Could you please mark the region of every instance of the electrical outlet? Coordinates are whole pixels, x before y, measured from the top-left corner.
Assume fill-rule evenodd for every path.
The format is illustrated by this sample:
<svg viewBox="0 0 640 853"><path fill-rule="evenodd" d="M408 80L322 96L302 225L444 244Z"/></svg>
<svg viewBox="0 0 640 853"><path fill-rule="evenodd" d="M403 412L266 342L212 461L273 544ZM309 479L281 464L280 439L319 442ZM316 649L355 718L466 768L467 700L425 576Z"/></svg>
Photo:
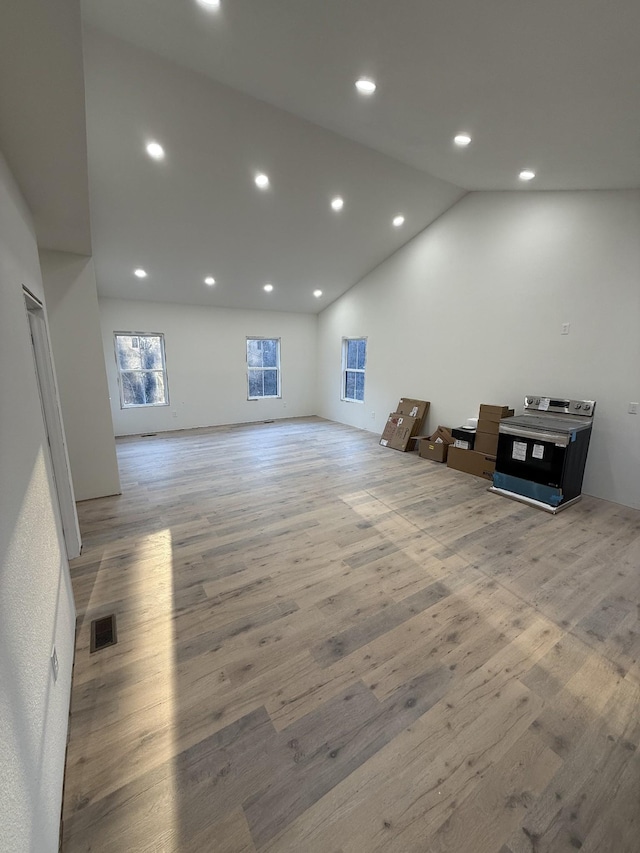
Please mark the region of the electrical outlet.
<svg viewBox="0 0 640 853"><path fill-rule="evenodd" d="M371 419L375 419L375 413L373 410L371 413Z"/></svg>
<svg viewBox="0 0 640 853"><path fill-rule="evenodd" d="M570 330L570 323L563 323L561 329L561 334L564 335L568 335Z"/></svg>
<svg viewBox="0 0 640 853"><path fill-rule="evenodd" d="M630 402L628 406L628 413L631 414L638 414L640 403L636 402Z"/></svg>
<svg viewBox="0 0 640 853"><path fill-rule="evenodd" d="M173 418L177 418L177 411L173 410L172 412L172 416Z"/></svg>
<svg viewBox="0 0 640 853"><path fill-rule="evenodd" d="M51 663L54 682L56 682L58 677L59 669L59 663L57 653L55 646L54 645L51 655Z"/></svg>

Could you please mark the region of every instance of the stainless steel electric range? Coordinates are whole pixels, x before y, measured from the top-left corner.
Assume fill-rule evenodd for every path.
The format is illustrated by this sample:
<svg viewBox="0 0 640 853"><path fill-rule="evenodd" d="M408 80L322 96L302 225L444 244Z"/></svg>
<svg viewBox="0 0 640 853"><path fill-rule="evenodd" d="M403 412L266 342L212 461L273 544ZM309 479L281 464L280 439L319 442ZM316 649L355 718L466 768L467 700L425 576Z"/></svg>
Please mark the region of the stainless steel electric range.
<svg viewBox="0 0 640 853"><path fill-rule="evenodd" d="M593 418L596 404L591 400L570 400L536 396L526 396L523 415L505 419L500 424L495 473L490 491L527 503L554 514L580 499Z"/></svg>

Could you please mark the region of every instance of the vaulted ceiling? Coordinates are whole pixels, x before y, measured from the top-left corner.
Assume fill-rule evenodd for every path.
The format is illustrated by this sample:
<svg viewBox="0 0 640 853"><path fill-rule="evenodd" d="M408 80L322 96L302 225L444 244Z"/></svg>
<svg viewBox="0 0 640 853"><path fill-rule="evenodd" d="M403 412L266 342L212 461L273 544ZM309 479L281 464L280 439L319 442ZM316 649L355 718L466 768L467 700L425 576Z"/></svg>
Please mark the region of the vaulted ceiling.
<svg viewBox="0 0 640 853"><path fill-rule="evenodd" d="M88 148L84 148L78 0L62 0L55 7L40 0L7 0L11 10L0 47L0 143L34 211L41 245L94 254L101 295L222 306L314 312L323 308L450 207L468 190L520 191L640 188L640 2L619 0L613 5L596 0L393 0L220 0L216 11L193 0L82 0ZM369 98L359 95L353 83L362 76L375 80L378 90ZM152 160L144 149L152 139L164 146L164 160ZM269 175L270 187L262 192L253 182L258 171ZM464 131L473 139L465 149L453 144L453 136ZM88 229L86 154L88 150L91 234ZM526 185L517 176L524 167L536 172ZM341 212L332 210L329 202L338 195L345 201ZM132 275L137 267L148 272L143 280ZM401 227L391 225L398 213L405 217Z"/></svg>
<svg viewBox="0 0 640 853"><path fill-rule="evenodd" d="M518 172L527 165L537 171L535 189L607 189L640 187L640 4L635 0L534 0L282 0L221 0L218 13L207 12L194 0L83 0L84 20L183 65L468 190L518 190ZM379 87L373 99L358 98L353 82L361 75L373 77ZM452 136L468 130L474 142L463 154L451 145Z"/></svg>
<svg viewBox="0 0 640 853"><path fill-rule="evenodd" d="M107 296L235 307L310 312L322 309L460 198L462 190L414 168L163 59L95 31L85 31L88 138L94 254L100 294ZM166 151L162 162L149 158L144 145L155 139ZM257 172L269 175L269 188L261 191L253 181ZM332 211L331 200L339 195L345 203L341 212ZM401 213L406 217L402 227L393 227L392 219ZM148 273L142 281L133 276L136 267ZM272 284L273 292L265 293L264 284ZM211 275L214 287L203 281Z"/></svg>

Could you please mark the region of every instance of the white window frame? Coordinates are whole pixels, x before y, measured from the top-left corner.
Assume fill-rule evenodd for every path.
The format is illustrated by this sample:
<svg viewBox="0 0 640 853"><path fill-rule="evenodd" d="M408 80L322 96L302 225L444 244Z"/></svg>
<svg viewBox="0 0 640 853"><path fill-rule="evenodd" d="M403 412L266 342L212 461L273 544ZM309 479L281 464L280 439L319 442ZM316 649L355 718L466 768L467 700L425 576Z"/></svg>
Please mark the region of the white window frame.
<svg viewBox="0 0 640 853"><path fill-rule="evenodd" d="M247 401L282 399L281 374L281 338L270 336L246 336L245 348L247 391ZM274 395L269 395L251 396L250 391L249 370L273 370L274 366L264 367L254 367L249 365L248 352L248 345L249 341L265 341L263 340L275 341L277 358L276 357L277 385L277 393Z"/></svg>
<svg viewBox="0 0 640 853"><path fill-rule="evenodd" d="M355 336L351 337L342 337L342 365L341 388L341 400L345 402L364 404L364 391L362 400L346 396L347 382L347 372L352 373L359 373L363 375L365 388L366 388L366 367L368 352L368 338L365 336ZM365 355L365 368L347 368L347 355L348 343L352 341L364 341L366 350Z"/></svg>
<svg viewBox="0 0 640 853"><path fill-rule="evenodd" d="M114 334L114 352L116 364L121 409L133 409L166 407L170 405L169 388L166 360L165 343L164 334L159 332L121 331L116 331ZM117 338L121 336L124 337L156 337L160 339L162 360L162 369L152 369L122 370L118 356L118 351ZM122 377L122 372L138 372L140 373L151 372L155 373L162 372L164 381L165 395L165 401L157 403L143 403L139 404L131 403L125 403L124 398L124 391Z"/></svg>

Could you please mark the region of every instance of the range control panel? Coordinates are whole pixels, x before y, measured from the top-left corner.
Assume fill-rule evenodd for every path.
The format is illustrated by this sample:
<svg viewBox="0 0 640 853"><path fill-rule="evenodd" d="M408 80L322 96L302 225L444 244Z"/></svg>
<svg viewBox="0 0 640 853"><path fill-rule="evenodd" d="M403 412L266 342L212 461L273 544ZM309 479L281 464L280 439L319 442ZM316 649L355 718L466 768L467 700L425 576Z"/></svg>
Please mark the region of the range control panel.
<svg viewBox="0 0 640 853"><path fill-rule="evenodd" d="M526 396L524 406L526 411L552 412L550 413L589 417L593 417L596 404L594 400L571 400L539 396Z"/></svg>

